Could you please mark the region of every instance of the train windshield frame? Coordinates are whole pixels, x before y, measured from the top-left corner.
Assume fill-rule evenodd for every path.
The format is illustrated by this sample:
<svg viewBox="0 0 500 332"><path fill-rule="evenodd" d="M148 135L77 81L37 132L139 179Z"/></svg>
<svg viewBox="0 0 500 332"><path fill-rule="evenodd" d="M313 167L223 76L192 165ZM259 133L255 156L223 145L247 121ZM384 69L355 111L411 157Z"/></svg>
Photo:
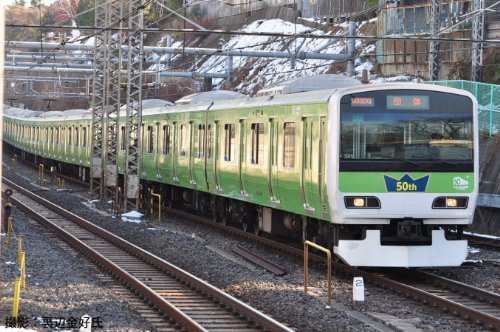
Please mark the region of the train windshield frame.
<svg viewBox="0 0 500 332"><path fill-rule="evenodd" d="M425 90L407 89L379 90L343 95L340 104L340 171L427 171L450 172L472 172L474 168L474 144L473 103L469 97L457 94Z"/></svg>

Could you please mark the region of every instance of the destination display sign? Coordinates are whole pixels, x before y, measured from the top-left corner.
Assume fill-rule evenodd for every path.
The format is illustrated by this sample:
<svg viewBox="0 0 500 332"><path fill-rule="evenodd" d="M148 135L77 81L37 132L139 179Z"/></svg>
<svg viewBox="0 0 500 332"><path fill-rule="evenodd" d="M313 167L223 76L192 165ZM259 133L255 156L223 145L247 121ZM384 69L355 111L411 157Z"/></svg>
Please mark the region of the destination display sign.
<svg viewBox="0 0 500 332"><path fill-rule="evenodd" d="M351 100L351 106L358 107L369 107L374 106L374 98L372 97L352 97Z"/></svg>
<svg viewBox="0 0 500 332"><path fill-rule="evenodd" d="M429 96L425 96L419 95L420 96L410 95L388 95L387 98L386 105L387 109L410 110L429 110L430 101Z"/></svg>

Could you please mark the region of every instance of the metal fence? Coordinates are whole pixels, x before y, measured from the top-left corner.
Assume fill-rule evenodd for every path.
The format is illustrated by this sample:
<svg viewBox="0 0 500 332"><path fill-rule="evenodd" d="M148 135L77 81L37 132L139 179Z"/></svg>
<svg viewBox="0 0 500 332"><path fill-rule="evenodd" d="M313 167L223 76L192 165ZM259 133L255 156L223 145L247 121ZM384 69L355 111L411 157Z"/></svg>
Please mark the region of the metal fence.
<svg viewBox="0 0 500 332"><path fill-rule="evenodd" d="M472 93L477 98L479 106L479 127L482 134L491 136L500 132L500 85L491 84L476 82L461 80L444 80L442 81L434 81L429 83L466 90Z"/></svg>

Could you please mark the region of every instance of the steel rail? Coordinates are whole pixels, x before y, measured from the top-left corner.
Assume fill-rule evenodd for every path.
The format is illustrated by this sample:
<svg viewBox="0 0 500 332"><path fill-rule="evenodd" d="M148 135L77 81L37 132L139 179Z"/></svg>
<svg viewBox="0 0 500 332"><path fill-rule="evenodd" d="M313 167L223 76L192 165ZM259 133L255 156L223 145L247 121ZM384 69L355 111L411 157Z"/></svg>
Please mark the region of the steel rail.
<svg viewBox="0 0 500 332"><path fill-rule="evenodd" d="M334 271L351 276L363 276L368 283L391 290L404 296L437 307L478 323L483 324L488 328L500 330L500 316L495 316L438 295L440 291L432 293L423 288L427 286L435 285L467 296L472 299L476 299L487 304L499 306L499 299L500 295L449 279L414 270L408 272L407 277L415 280L400 281L393 273L383 272L375 272L351 267L341 263L336 263ZM236 228L219 224L208 218L172 208L166 208L167 215L172 216L196 223L200 223L237 237L253 241L297 258L303 258L303 250L291 246L277 241L240 230ZM316 255L309 255L317 264L322 262L321 256ZM418 280L427 282L427 285L417 284Z"/></svg>
<svg viewBox="0 0 500 332"><path fill-rule="evenodd" d="M277 276L283 276L288 273L284 268L262 257L255 254L246 248L240 245L235 246L232 250L234 253L242 257L252 263L261 267Z"/></svg>
<svg viewBox="0 0 500 332"><path fill-rule="evenodd" d="M357 270L357 274L365 277L367 281L383 287L397 292L403 295L433 306L482 325L489 329L500 330L500 307L498 304L500 300L500 295L490 292L449 279L428 273L417 271L378 273L373 273L361 270ZM462 298L457 293L467 296ZM400 279L403 274L405 280ZM436 286L442 287L436 290Z"/></svg>
<svg viewBox="0 0 500 332"><path fill-rule="evenodd" d="M473 234L465 234L464 232L463 237L466 239L472 244L483 247L490 248L494 250L500 250L500 239L496 238L491 238L480 236Z"/></svg>
<svg viewBox="0 0 500 332"><path fill-rule="evenodd" d="M470 306L465 305L445 298L427 291L411 282L406 283L395 279L389 274L381 274L348 266L342 263L336 263L334 270L343 274L351 276L363 276L368 283L394 291L402 295L419 301L425 303L429 303L445 310L483 324L488 328L500 330L500 318L494 316ZM214 222L207 218L199 216L183 211L169 208L166 215L172 215L195 222L204 224L214 228L220 229L224 232L256 242L290 255L301 258L303 257L303 251L289 245L279 242L234 228L225 226ZM471 298L475 298L482 302L487 303L499 304L500 295L482 290L472 286L450 280L446 282L443 277L433 276L425 278L430 283L432 277L432 284L437 284L454 292L464 294ZM317 263L322 263L322 258L316 255L309 256ZM420 276L421 280L423 275L414 270L415 277Z"/></svg>
<svg viewBox="0 0 500 332"><path fill-rule="evenodd" d="M155 307L177 322L189 331L203 331L210 330L205 328L174 305L157 294L152 288L121 268L115 263L76 237L54 223L48 218L44 217L16 198L16 192L41 205L58 216L66 219L133 256L167 274L173 276L182 283L207 298L229 308L254 325L267 331L292 331L287 327L253 308L189 273L156 256L98 226L47 200L37 195L7 179L3 178L3 182L14 190L14 194L10 199L23 210L31 215L38 221L50 228L65 240L101 266L112 273L115 278L133 288L143 296Z"/></svg>

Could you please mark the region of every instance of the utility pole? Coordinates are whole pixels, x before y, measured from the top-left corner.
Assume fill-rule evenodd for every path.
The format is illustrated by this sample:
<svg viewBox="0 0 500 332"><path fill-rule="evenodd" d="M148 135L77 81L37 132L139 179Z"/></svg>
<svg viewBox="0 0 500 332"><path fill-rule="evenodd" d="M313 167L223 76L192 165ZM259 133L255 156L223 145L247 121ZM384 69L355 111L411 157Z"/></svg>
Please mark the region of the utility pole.
<svg viewBox="0 0 500 332"><path fill-rule="evenodd" d="M122 1L118 0L105 1L101 0L95 0L95 26L102 30L95 35L95 41L93 71L93 77L94 81L93 90L91 135L92 139L91 147L92 161L91 166L90 187L91 193L102 199L112 195L117 179L117 139L120 104L120 80L122 44L121 33L113 34L109 28L116 26L121 27L121 21L123 16Z"/></svg>
<svg viewBox="0 0 500 332"><path fill-rule="evenodd" d="M114 33L108 30L108 43L109 49L107 53L107 87L105 105L105 147L102 162L103 175L101 185L105 187L104 194L105 199L112 198L117 200L117 190L116 190L118 174L117 162L119 123L121 102L120 97L121 86L122 42L122 35L121 31ZM108 1L107 8L108 13L106 26L112 27L122 28L123 10L123 2L119 0Z"/></svg>
<svg viewBox="0 0 500 332"><path fill-rule="evenodd" d="M438 80L439 76L440 67L439 50L439 41L436 39L439 37L440 23L440 0L431 0L431 19L430 34L432 39L430 42L430 46L428 62L429 76L429 80Z"/></svg>
<svg viewBox="0 0 500 332"><path fill-rule="evenodd" d="M483 43L481 42L484 38L484 0L474 0L473 7L473 11L478 13L473 17L472 32L472 39L480 42L472 42L471 65L471 81L481 81L482 77L483 53Z"/></svg>
<svg viewBox="0 0 500 332"><path fill-rule="evenodd" d="M141 169L141 156L140 156L142 141L141 143L142 107L142 67L144 54L143 45L143 0L129 0L128 15L128 30L127 77L127 101L125 125L125 144L126 150L124 176L124 208L133 207L132 203L135 203L135 208L139 203L139 180Z"/></svg>
<svg viewBox="0 0 500 332"><path fill-rule="evenodd" d="M93 93L91 109L92 111L91 137L91 159L90 182L90 191L92 195L96 195L102 199L104 192L104 187L102 186L103 174L102 166L103 162L102 158L104 150L104 112L105 102L106 80L105 74L107 69L107 35L104 31L95 33L95 42L93 68ZM106 4L101 0L95 0L95 25L97 29L105 27L106 21Z"/></svg>
<svg viewBox="0 0 500 332"><path fill-rule="evenodd" d="M356 32L356 23L349 21L347 34L350 38L346 40L347 46L347 54L349 58L347 65L346 71L348 76L352 76L351 77L355 75L354 69L354 65L353 61L355 50L355 40Z"/></svg>

